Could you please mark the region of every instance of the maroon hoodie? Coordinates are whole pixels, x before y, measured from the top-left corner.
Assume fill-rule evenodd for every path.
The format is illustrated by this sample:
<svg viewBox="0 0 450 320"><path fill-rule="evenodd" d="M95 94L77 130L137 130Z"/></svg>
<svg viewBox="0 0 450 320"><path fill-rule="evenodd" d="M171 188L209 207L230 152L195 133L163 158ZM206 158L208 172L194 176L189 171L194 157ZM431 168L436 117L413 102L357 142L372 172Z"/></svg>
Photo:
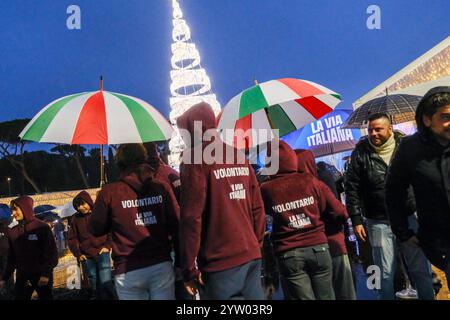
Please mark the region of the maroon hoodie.
<svg viewBox="0 0 450 320"><path fill-rule="evenodd" d="M348 219L348 215L347 211L344 205L345 213L344 219L336 219L331 215L327 211L323 216L323 220L325 224L325 233L327 236L331 256L334 257L342 255L347 254L347 249L345 243L345 236L343 228L346 226L346 221ZM298 164L298 170L301 172L305 172L314 175L317 179L318 177L317 169L313 153L308 150L300 149L295 151L297 156ZM336 200L336 198L330 189L331 193L325 193L329 196L333 195L332 198Z"/></svg>
<svg viewBox="0 0 450 320"><path fill-rule="evenodd" d="M327 195L330 191L325 185L311 174L303 172L298 172L297 158L295 152L284 141L279 142L279 172L269 180L261 185L261 191L267 213L273 217L273 229L271 239L274 245L275 252L279 253L296 248L318 245L327 243L327 238L324 231L324 224L321 218L322 213L327 211L336 216L345 216L345 207L335 198Z"/></svg>
<svg viewBox="0 0 450 320"><path fill-rule="evenodd" d="M84 214L77 212L72 218L71 227L69 233L68 241L69 247L74 256L78 258L82 255L84 255L88 258L94 258L98 256L102 248L106 248L111 249L111 243L110 234L99 237L95 237L88 231L88 219L91 213ZM93 208L93 202L91 196L85 191L81 191L73 200L74 203L76 199L80 198L90 205L91 209Z"/></svg>
<svg viewBox="0 0 450 320"><path fill-rule="evenodd" d="M25 277L32 276L42 276L49 277L52 275L54 267L58 264L58 254L55 239L50 228L46 223L35 218L33 210L33 199L27 196L22 196L12 201L23 211L24 219L17 225L8 231L9 245L9 252L6 267L1 280L8 280L15 270L19 274Z"/></svg>
<svg viewBox="0 0 450 320"><path fill-rule="evenodd" d="M183 241L180 246L181 264L183 275L185 281L193 279L199 271L204 272L214 272L226 270L246 263L253 260L261 258L261 249L265 227L265 213L256 177L252 168L245 160L243 164L224 164L224 157L218 156L212 163L190 164L182 163L180 168L181 178L181 211L180 234ZM210 106L204 102L194 106L177 119L178 127L189 131L192 136L194 129L194 121L202 121L202 132L208 129L215 128L215 116ZM202 150L209 148L215 144L216 150L222 150L225 155L234 155L236 150L223 144L216 136L214 142L203 144ZM191 152L192 148L185 151L185 156Z"/></svg>
<svg viewBox="0 0 450 320"><path fill-rule="evenodd" d="M154 179L158 180L168 184L172 189L178 202L180 199L180 177L178 172L174 169L164 163L160 158L157 151L156 144L154 143L146 143L145 146L148 153L148 161L150 165L154 171Z"/></svg>
<svg viewBox="0 0 450 320"><path fill-rule="evenodd" d="M151 168L147 163L128 169L122 173L119 181L103 186L95 202L93 211L88 221L90 232L95 236L103 236L111 232L112 238L112 257L114 262L115 274L120 274L154 265L171 259L170 255L172 247L178 248L178 230L179 208L172 190L166 185L152 179L153 173ZM175 253L178 257L178 249Z"/></svg>

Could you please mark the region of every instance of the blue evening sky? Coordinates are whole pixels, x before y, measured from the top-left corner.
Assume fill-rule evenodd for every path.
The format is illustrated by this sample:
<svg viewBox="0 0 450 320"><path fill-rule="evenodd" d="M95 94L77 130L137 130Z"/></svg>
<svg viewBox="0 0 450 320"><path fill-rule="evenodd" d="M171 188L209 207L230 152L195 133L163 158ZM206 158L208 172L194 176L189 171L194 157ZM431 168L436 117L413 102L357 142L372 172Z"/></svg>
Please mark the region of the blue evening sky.
<svg viewBox="0 0 450 320"><path fill-rule="evenodd" d="M450 28L449 0L267 0L181 0L181 6L192 32L192 36L202 56L202 63L211 78L213 89L222 105L242 90L252 85L254 76L261 82L279 77L297 77L320 83L340 93L345 101L341 105L345 107L448 36ZM169 110L170 61L171 53L172 9L170 0L2 0L0 6L0 121L31 117L52 100L76 92L97 90L100 73L105 76L105 90L119 92L142 98L167 115ZM75 4L81 8L81 30L68 30L66 26L67 6ZM366 27L367 7L373 3L381 8L381 30L370 30Z"/></svg>

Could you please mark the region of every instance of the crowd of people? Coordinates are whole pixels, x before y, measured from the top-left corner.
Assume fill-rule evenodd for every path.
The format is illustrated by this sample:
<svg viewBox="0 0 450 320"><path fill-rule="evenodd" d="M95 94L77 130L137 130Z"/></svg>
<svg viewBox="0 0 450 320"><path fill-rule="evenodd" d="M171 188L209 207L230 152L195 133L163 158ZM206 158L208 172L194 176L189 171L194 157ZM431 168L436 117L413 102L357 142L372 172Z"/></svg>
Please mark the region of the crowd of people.
<svg viewBox="0 0 450 320"><path fill-rule="evenodd" d="M379 299L395 300L394 278L400 256L412 287L416 290L419 299L434 300L434 294L431 264L450 274L450 87L437 87L428 92L418 106L416 116L418 132L408 137L394 130L389 116L385 114L371 114L368 120L368 136L361 139L352 153L342 184L345 194L345 206L341 200L335 181L321 164L317 166L309 150L294 150L281 140L271 156L280 160L277 174L262 177L248 162L232 163L224 159L231 147L221 142L218 136L206 142L200 138L207 130L216 128L216 119L210 106L205 103L196 104L177 119L177 126L191 133L187 146L204 150L214 143L223 153L216 154L215 161L182 161L179 173L160 160L155 144L124 144L118 148L115 159L121 173L119 180L101 187L94 202L87 192L83 191L72 200L77 213L72 217L68 238L68 246L85 270L92 288L92 299L109 299L115 295L122 300L192 299L196 298L218 300L238 299L261 300L266 298L262 271L267 275L267 260L276 263L283 294L286 299L317 300L355 300L357 295L355 281L346 243L349 220L359 240L371 244L374 265L380 269ZM35 218L33 211L33 199L22 195L0 210L10 210L18 224L12 228L0 224L1 290L7 286L15 270L14 294L16 299L30 299L34 290L43 299L52 299L52 272L58 261L57 246L49 226ZM184 150L183 160L194 155L189 150ZM201 127L193 125L201 121Z"/></svg>

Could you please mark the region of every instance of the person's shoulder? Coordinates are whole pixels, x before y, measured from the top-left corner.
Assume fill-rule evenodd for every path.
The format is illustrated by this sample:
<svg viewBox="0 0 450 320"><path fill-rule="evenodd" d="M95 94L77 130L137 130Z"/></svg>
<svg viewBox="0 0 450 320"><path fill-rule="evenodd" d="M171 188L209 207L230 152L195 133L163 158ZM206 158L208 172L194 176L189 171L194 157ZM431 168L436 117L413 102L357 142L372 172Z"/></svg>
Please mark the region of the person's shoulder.
<svg viewBox="0 0 450 320"><path fill-rule="evenodd" d="M156 178L148 182L148 186L151 187L149 188L155 191L162 192L162 191L167 192L169 189L170 188L166 181Z"/></svg>
<svg viewBox="0 0 450 320"><path fill-rule="evenodd" d="M76 213L72 215L72 219L71 222L72 224L76 223L74 224L79 223L77 222L83 218L83 214L79 212L76 212Z"/></svg>
<svg viewBox="0 0 450 320"><path fill-rule="evenodd" d="M116 191L118 189L123 188L121 187L126 187L126 183L120 180L117 181L105 184L98 192L98 195L103 194L105 194Z"/></svg>
<svg viewBox="0 0 450 320"><path fill-rule="evenodd" d="M41 220L37 219L36 219L31 222L30 223L30 232L37 231L35 230L40 230L44 232L48 232L49 230L51 233L51 229L49 225L45 222Z"/></svg>
<svg viewBox="0 0 450 320"><path fill-rule="evenodd" d="M163 171L167 172L167 174L172 175L179 175L179 172L170 166L166 164L163 164L159 167L164 170Z"/></svg>
<svg viewBox="0 0 450 320"><path fill-rule="evenodd" d="M419 133L415 133L415 134L409 136L405 136L401 138L399 145L399 149L403 152L407 151L410 155L415 154L424 150L424 143L422 139L421 138Z"/></svg>
<svg viewBox="0 0 450 320"><path fill-rule="evenodd" d="M357 143L352 153L352 156L357 155L366 154L364 153L369 153L369 141L367 136L364 136L360 138L360 139Z"/></svg>

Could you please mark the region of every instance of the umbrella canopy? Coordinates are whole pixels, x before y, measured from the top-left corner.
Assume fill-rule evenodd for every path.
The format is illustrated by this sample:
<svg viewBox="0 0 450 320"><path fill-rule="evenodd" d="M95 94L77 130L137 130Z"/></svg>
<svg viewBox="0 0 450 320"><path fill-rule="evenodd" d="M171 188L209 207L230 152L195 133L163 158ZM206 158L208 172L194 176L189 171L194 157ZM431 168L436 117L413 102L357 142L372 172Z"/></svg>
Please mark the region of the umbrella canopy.
<svg viewBox="0 0 450 320"><path fill-rule="evenodd" d="M48 212L37 214L35 215L38 219L43 221L46 222L53 222L58 220L59 218L58 214L54 212L50 211Z"/></svg>
<svg viewBox="0 0 450 320"><path fill-rule="evenodd" d="M273 129L279 129L279 137L283 136L317 120L334 109L341 101L340 95L314 82L299 79L287 78L263 82L245 90L230 100L223 110L218 125L218 129L225 142L238 148L250 148L269 141L277 136ZM239 129L249 132L243 137L233 133ZM250 133L249 129L254 129ZM260 134L264 132L269 134Z"/></svg>
<svg viewBox="0 0 450 320"><path fill-rule="evenodd" d="M356 109L342 126L345 129L366 127L369 116L376 113L384 113L390 116L393 124L411 121L415 120L415 111L422 97L417 95L395 94L391 94L373 99L365 103L360 108Z"/></svg>
<svg viewBox="0 0 450 320"><path fill-rule="evenodd" d="M34 206L33 212L34 210L35 215L43 214L48 212L52 212L56 210L58 208L52 205L40 205L35 207Z"/></svg>
<svg viewBox="0 0 450 320"><path fill-rule="evenodd" d="M71 216L77 212L73 206L73 203L71 202L69 202L64 205L60 207L60 209L59 216L62 218L70 217Z"/></svg>
<svg viewBox="0 0 450 320"><path fill-rule="evenodd" d="M140 99L126 95L101 90L94 92L86 92L63 97L54 101L42 109L28 124L19 135L24 140L51 143L80 144L110 144L139 143L166 140L170 139L173 129L169 122L151 105Z"/></svg>
<svg viewBox="0 0 450 320"><path fill-rule="evenodd" d="M0 220L9 221L11 218L11 211L8 205L4 204L0 204Z"/></svg>

